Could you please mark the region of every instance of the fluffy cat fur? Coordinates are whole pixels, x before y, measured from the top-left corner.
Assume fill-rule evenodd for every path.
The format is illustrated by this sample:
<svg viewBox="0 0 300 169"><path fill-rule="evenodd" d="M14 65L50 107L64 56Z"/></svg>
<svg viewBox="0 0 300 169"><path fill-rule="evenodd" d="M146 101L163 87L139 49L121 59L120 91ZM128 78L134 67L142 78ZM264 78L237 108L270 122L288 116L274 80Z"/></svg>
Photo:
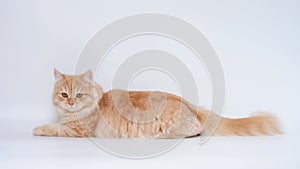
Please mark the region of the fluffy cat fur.
<svg viewBox="0 0 300 169"><path fill-rule="evenodd" d="M56 80L52 98L54 107L59 117L59 123L55 124L48 124L36 127L33 131L34 135L43 136L83 137L118 138L179 138L190 137L199 135L230 136L251 136L274 135L282 133L279 127L279 123L276 117L268 113L261 113L245 118L234 119L222 117L206 109L192 105L180 97L169 93L162 92L111 90L104 93L101 87L94 81L92 72L90 70L80 75L66 75L61 73L55 69L54 74Z"/></svg>

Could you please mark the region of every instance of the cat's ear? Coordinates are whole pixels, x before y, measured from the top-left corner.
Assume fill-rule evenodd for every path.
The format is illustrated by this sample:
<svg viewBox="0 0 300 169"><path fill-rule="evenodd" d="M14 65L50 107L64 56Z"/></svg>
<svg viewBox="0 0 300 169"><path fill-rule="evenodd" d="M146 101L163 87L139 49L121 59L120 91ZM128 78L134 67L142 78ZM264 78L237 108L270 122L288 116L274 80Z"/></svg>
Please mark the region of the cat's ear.
<svg viewBox="0 0 300 169"><path fill-rule="evenodd" d="M82 76L85 82L89 83L91 83L89 84L94 83L94 81L93 74L91 70L87 70L83 75L82 73Z"/></svg>
<svg viewBox="0 0 300 169"><path fill-rule="evenodd" d="M56 83L62 81L64 79L64 75L61 73L56 69L54 69L54 75Z"/></svg>

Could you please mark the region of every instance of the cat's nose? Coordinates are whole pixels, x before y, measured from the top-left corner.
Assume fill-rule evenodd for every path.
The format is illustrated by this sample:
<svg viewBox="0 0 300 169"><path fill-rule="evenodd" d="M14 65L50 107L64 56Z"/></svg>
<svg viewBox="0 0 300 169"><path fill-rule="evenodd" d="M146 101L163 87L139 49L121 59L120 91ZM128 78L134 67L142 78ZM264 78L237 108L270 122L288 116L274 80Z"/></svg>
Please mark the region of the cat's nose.
<svg viewBox="0 0 300 169"><path fill-rule="evenodd" d="M68 98L67 101L70 106L74 105L74 103L73 99Z"/></svg>

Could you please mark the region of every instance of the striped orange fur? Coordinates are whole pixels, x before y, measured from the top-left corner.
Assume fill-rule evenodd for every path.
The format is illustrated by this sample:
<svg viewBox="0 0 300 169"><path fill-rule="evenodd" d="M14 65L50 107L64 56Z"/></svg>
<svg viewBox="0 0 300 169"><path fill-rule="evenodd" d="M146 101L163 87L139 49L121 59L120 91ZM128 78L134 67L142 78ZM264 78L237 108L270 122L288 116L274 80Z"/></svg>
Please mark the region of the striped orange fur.
<svg viewBox="0 0 300 169"><path fill-rule="evenodd" d="M102 89L93 79L92 71L88 71L80 75L65 75L54 69L54 73L56 81L53 93L53 104L56 110L60 120L58 124L49 124L36 127L33 131L34 135L45 136L84 137L119 138L181 138L202 135L235 136L256 136L281 134L278 120L274 115L267 113L261 113L245 118L234 119L222 117L204 108L195 106L189 103L179 96L159 91L135 91L113 90L103 93Z"/></svg>

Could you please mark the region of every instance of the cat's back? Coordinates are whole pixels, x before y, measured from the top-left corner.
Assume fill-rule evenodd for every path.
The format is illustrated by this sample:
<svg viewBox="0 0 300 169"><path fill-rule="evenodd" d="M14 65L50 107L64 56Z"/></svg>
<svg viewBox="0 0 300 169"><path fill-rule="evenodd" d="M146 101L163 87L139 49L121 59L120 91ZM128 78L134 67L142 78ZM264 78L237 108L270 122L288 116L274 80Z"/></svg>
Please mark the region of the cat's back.
<svg viewBox="0 0 300 169"><path fill-rule="evenodd" d="M151 107L151 103L154 104L152 103L158 102L166 104L167 103L173 102L173 106L177 106L174 104L181 104L184 100L179 96L165 92L159 91L129 91L117 89L115 89L107 92L103 94L103 96L100 102L100 107L119 106L117 105L124 104L128 104L125 106L131 106L136 109L141 111L145 111Z"/></svg>

